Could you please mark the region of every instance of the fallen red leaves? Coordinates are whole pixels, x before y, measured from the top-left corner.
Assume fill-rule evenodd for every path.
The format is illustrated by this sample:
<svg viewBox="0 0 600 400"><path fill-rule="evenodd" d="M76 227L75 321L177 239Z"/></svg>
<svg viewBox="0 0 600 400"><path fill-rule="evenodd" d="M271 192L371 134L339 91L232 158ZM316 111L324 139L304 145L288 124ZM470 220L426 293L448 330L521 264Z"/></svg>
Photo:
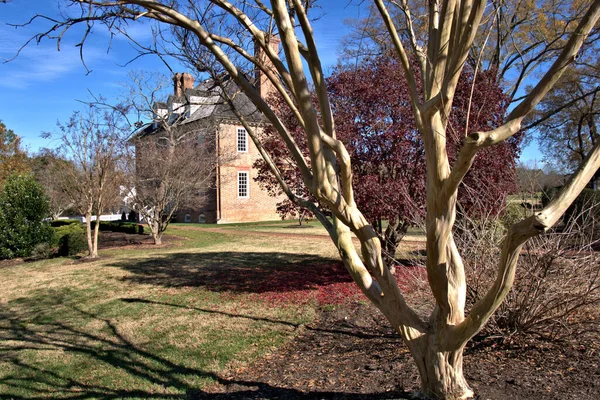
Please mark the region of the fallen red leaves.
<svg viewBox="0 0 600 400"><path fill-rule="evenodd" d="M341 263L333 263L329 265L320 264L318 268L306 268L296 274L288 274L286 282L276 278L263 281L260 285L261 290L252 296L258 299L264 301L271 305L304 305L313 303L318 306L339 305L360 299L362 295L360 290ZM424 279L424 272L422 268L414 267L398 267L395 276L397 281L403 291L409 291L413 289L415 279Z"/></svg>

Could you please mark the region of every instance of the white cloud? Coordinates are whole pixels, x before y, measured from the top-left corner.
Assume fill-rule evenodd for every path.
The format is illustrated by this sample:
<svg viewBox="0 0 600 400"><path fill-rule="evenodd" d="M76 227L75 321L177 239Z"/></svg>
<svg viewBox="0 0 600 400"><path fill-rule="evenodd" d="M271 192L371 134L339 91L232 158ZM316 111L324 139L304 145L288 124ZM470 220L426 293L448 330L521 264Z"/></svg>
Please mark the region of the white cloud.
<svg viewBox="0 0 600 400"><path fill-rule="evenodd" d="M152 24L139 22L135 23L131 23L127 26L122 29L127 33L127 35L137 42L140 43L144 43L153 37ZM129 40L123 35L117 35L118 39Z"/></svg>
<svg viewBox="0 0 600 400"><path fill-rule="evenodd" d="M0 87L16 88L21 89L40 83L58 79L76 70L82 70L83 67L78 48L72 45L63 44L60 51L57 50L55 43L47 42L37 45L33 43L23 49L14 60L0 65ZM102 49L87 45L84 49L84 59L87 65L91 66L94 62L106 56L106 52ZM0 47L5 48L0 53L5 59L13 56L18 52L13 39L11 48L7 46L1 46L7 40L0 35Z"/></svg>
<svg viewBox="0 0 600 400"><path fill-rule="evenodd" d="M73 27L63 39L58 52L56 40L45 38L37 44L34 37L35 33L46 31L49 27L46 20L40 19L29 25L16 28L0 22L0 87L23 89L41 83L59 79L74 71L85 72L76 43L81 40L83 27ZM83 54L86 65L91 69L100 61L112 59L112 55L107 55L105 44L100 44L90 36L86 42L83 50ZM9 20L13 22L22 23L28 20L23 17L18 18L13 15ZM30 40L29 44L18 52L19 48ZM17 10L13 10L15 15Z"/></svg>

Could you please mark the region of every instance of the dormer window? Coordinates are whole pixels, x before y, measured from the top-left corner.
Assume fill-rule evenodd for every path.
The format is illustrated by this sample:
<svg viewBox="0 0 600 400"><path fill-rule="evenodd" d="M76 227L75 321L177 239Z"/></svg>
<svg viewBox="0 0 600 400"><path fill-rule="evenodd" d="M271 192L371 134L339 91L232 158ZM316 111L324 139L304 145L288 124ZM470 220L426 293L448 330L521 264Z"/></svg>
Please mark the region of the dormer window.
<svg viewBox="0 0 600 400"><path fill-rule="evenodd" d="M238 128L237 131L237 151L240 152L247 152L248 150L248 146L247 133L245 129L243 128Z"/></svg>

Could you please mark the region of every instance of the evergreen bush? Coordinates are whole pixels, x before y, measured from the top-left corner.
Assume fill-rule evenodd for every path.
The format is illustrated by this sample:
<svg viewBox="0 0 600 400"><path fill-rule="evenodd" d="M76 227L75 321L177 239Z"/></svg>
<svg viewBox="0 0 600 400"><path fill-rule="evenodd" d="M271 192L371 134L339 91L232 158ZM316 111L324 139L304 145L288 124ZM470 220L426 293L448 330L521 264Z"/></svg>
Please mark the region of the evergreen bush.
<svg viewBox="0 0 600 400"><path fill-rule="evenodd" d="M88 249L87 244L86 234L82 224L70 224L55 228L58 245L58 254L61 256L73 256Z"/></svg>
<svg viewBox="0 0 600 400"><path fill-rule="evenodd" d="M106 231L119 232L131 234L144 234L144 228L136 223L131 222L113 221L100 221L100 231ZM92 221L91 226L93 230L95 228L96 221Z"/></svg>
<svg viewBox="0 0 600 400"><path fill-rule="evenodd" d="M53 231L49 224L43 220L49 216L49 202L43 191L42 187L30 175L10 175L0 193L0 258L29 257L36 245L42 243L53 243Z"/></svg>

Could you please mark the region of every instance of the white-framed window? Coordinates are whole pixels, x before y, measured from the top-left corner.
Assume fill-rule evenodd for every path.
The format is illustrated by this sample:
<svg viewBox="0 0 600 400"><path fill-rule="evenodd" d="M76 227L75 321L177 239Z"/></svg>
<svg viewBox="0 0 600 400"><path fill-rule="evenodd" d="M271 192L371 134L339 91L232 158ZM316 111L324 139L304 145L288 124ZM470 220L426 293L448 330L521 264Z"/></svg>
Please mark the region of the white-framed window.
<svg viewBox="0 0 600 400"><path fill-rule="evenodd" d="M249 196L249 173L246 171L238 171L238 198L248 198Z"/></svg>
<svg viewBox="0 0 600 400"><path fill-rule="evenodd" d="M248 144L247 133L245 129L243 128L238 128L237 131L237 151L240 152L247 152L248 150Z"/></svg>
<svg viewBox="0 0 600 400"><path fill-rule="evenodd" d="M190 223L191 222L191 218L190 214L185 214L184 218L184 222L186 223Z"/></svg>
<svg viewBox="0 0 600 400"><path fill-rule="evenodd" d="M206 223L206 218L205 214L200 214L198 219L198 223Z"/></svg>

